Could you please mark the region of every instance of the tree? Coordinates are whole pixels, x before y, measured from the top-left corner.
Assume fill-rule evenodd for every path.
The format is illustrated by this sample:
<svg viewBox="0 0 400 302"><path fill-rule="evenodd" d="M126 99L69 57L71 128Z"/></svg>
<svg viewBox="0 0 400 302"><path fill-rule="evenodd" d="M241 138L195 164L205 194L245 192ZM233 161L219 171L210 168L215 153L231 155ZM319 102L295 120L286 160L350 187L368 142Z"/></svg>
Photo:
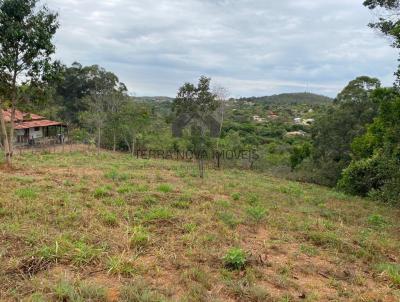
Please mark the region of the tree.
<svg viewBox="0 0 400 302"><path fill-rule="evenodd" d="M128 102L128 98L123 91L115 91L110 93L108 103L106 104L107 108L106 108L108 115L106 128L111 132L112 136L112 142L113 150L115 153L117 146L117 139L119 134L121 134L121 115L125 110Z"/></svg>
<svg viewBox="0 0 400 302"><path fill-rule="evenodd" d="M380 31L381 32L392 39L392 46L396 48L400 48L400 1L396 0L365 0L363 4L371 10L375 11L379 11L380 16L377 22L368 24L370 27ZM397 76L396 85L398 86L400 83L400 65L395 74Z"/></svg>
<svg viewBox="0 0 400 302"><path fill-rule="evenodd" d="M334 186L340 177L342 170L348 166L352 159L351 145L354 138L365 133L367 124L371 123L377 114L377 104L372 100L371 95L373 89L380 86L379 80L363 76L351 81L338 95L335 101L335 105L328 109L326 113L318 117L312 130L313 145L311 154L315 165L321 174L319 180L322 184L327 185Z"/></svg>
<svg viewBox="0 0 400 302"><path fill-rule="evenodd" d="M212 136L218 136L220 128L220 126L213 115L219 106L216 95L210 91L210 85L211 79L203 76L202 75L197 86L190 83L185 83L179 90L173 104L173 109L176 114L176 118L173 124L173 134L176 136L182 136L183 129L188 125L191 125L190 135L193 151L198 159L200 176L202 179L204 176L204 158L206 155L208 143L207 142L207 128Z"/></svg>
<svg viewBox="0 0 400 302"><path fill-rule="evenodd" d="M122 111L119 119L121 130L121 134L124 141L129 151L131 152L132 156L135 154L136 149L136 145L135 143L137 139L139 134L144 131L150 119L150 115L148 109L144 106L140 106L139 104L132 102L128 102L124 107Z"/></svg>
<svg viewBox="0 0 400 302"><path fill-rule="evenodd" d="M95 129L97 133L97 141L98 151L101 147L101 143L102 133L107 121L110 121L110 114L112 115L114 111L120 110L115 107L122 105L121 101L126 91L126 86L122 83L120 83L117 76L111 72L106 71L104 68L95 65L90 67L88 74L91 81L91 88L88 96L84 98L84 102L88 110L80 114L80 120L88 126Z"/></svg>
<svg viewBox="0 0 400 302"><path fill-rule="evenodd" d="M18 85L26 83L38 84L46 79L46 75L52 70L51 57L55 50L52 39L59 25L57 19L57 14L51 13L45 6L37 8L38 0L0 0L0 78L1 82L0 109L4 109L7 105L11 107L11 116L10 127L6 127L2 112L0 116L1 129L3 136L6 159L7 164L11 165L13 153L14 131L14 121L17 104L20 99ZM9 104L6 100L10 100Z"/></svg>
<svg viewBox="0 0 400 302"><path fill-rule="evenodd" d="M219 169L220 165L220 158L221 156L219 146L220 148L220 143L222 132L225 116L226 102L228 98L229 94L229 91L224 87L220 86L216 86L215 88L214 86L213 92L216 96L216 98L219 104L218 111L218 113L220 121L219 136L217 142L217 147L216 145L217 151L217 166Z"/></svg>

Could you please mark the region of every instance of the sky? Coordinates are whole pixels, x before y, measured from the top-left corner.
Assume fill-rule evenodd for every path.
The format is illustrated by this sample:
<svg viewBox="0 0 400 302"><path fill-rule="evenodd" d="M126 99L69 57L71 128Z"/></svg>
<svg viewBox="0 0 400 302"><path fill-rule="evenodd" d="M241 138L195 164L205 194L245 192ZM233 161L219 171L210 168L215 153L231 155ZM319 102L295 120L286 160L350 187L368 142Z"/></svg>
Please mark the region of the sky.
<svg viewBox="0 0 400 302"><path fill-rule="evenodd" d="M211 77L213 85L226 87L232 97L261 96L289 92L313 92L333 97L351 80L360 75L376 76L387 86L395 80L393 74L397 65L398 51L390 47L390 41L366 25L377 18L363 5L361 0L194 0L46 0L46 4L51 10L59 13L60 27L54 40L57 48L56 58L69 65L76 61L84 65L97 64L116 74L127 86L132 95L143 96L174 96L181 85L186 82L196 82L201 75Z"/></svg>

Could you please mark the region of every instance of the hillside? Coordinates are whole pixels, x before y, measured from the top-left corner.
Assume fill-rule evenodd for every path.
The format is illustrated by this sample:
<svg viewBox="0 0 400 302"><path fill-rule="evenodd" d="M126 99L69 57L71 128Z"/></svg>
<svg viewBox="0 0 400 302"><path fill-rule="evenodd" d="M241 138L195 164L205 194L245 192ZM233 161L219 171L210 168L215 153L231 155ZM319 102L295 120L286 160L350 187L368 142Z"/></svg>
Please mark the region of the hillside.
<svg viewBox="0 0 400 302"><path fill-rule="evenodd" d="M182 162L131 159L128 155L105 152L99 155L87 153L27 155L18 158L15 171L0 170L0 301L273 301L399 301L400 295L400 248L399 210L362 199L348 196L318 186L287 181L249 171L228 170L222 171L208 170L204 181L197 178L196 166ZM240 250L232 250L230 263L224 257L233 247L245 251L245 265L241 267L242 254Z"/></svg>
<svg viewBox="0 0 400 302"><path fill-rule="evenodd" d="M310 93L283 93L285 94L280 94L268 96L258 97L242 98L238 100L242 101L246 101L257 102L267 104L311 104L321 104L333 102L331 98L321 95Z"/></svg>

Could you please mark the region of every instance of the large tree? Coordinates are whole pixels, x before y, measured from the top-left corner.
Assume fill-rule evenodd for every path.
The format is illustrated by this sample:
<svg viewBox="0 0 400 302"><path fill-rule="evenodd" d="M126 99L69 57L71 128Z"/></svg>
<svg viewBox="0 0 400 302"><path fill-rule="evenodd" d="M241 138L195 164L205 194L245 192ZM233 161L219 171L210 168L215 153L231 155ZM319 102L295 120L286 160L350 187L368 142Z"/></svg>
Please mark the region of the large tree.
<svg viewBox="0 0 400 302"><path fill-rule="evenodd" d="M97 135L97 144L99 151L101 147L102 132L107 122L115 122L115 116L122 108L126 95L127 89L125 85L121 83L116 75L96 65L89 67L88 76L91 82L90 88L87 96L83 99L83 104L88 109L80 114L80 119L83 124L96 131ZM114 134L117 130L114 125Z"/></svg>
<svg viewBox="0 0 400 302"><path fill-rule="evenodd" d="M378 20L374 23L370 23L369 26L380 31L385 35L391 38L393 47L400 49L400 0L365 0L363 5L370 9L377 12L378 16ZM400 86L400 65L398 69L395 73L397 77L396 86Z"/></svg>
<svg viewBox="0 0 400 302"><path fill-rule="evenodd" d="M215 112L219 106L217 95L210 90L210 85L211 79L203 76L202 75L197 86L190 83L185 83L179 90L173 104L173 108L176 114L176 118L173 124L173 132L174 136L181 136L185 127L190 125L190 138L193 151L198 159L199 169L201 178L204 178L204 159L207 148L207 133L209 133L213 136L219 136L220 126L214 115Z"/></svg>
<svg viewBox="0 0 400 302"><path fill-rule="evenodd" d="M19 92L19 86L25 84L36 85L46 79L46 75L52 70L51 56L55 50L52 39L59 25L57 19L57 14L51 12L44 6L38 8L38 0L0 0L0 82L1 91L0 100L0 110L9 108L11 111L11 120L8 128L5 122L1 111L0 114L0 124L3 137L6 159L7 164L11 164L13 153L15 111L21 96Z"/></svg>
<svg viewBox="0 0 400 302"><path fill-rule="evenodd" d="M350 81L348 85L340 92L335 100L335 105L328 109L326 113L316 119L316 123L312 131L313 142L312 155L314 163L317 168L316 173L320 174L317 181L323 184L332 186L336 185L342 171L351 161L351 144L354 138L364 134L366 130L366 125L372 122L377 113L377 104L371 99L371 95L374 90L380 86L380 80L363 76Z"/></svg>

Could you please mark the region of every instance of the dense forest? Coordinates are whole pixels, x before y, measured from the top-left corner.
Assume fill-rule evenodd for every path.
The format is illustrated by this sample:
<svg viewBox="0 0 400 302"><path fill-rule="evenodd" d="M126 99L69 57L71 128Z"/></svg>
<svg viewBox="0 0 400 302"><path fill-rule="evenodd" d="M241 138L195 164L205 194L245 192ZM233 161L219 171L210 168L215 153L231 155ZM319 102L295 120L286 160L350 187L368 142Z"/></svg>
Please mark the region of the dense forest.
<svg viewBox="0 0 400 302"><path fill-rule="evenodd" d="M132 97L117 75L97 65L84 66L77 62L69 66L51 60L55 50L52 39L58 27L57 15L43 8L39 13L35 12L36 0L25 1L1 1L0 56L0 78L1 108L36 113L68 124L70 138L73 142L91 144L116 151L130 152L134 157L138 150L246 150L256 153L257 157L212 158L208 160L220 167L236 167L275 172L286 177L317 183L338 188L348 193L371 197L387 202L398 202L400 198L400 99L398 81L391 87L382 87L379 79L361 76L351 81L334 99L310 93L301 93L232 99L225 88L213 87L211 78L201 77L198 85L187 83L180 88L175 99L164 97ZM392 39L394 47L400 47L399 20L386 19L384 14L378 22L370 25ZM171 129L179 114L196 112L198 123L192 127L187 127L180 136L173 135ZM398 10L400 6L397 1L377 1L369 0L364 3L371 10L384 10L389 13ZM13 154L12 142L13 124L9 130L2 120L2 142L8 162ZM212 135L203 129L212 115L221 126L217 135Z"/></svg>

